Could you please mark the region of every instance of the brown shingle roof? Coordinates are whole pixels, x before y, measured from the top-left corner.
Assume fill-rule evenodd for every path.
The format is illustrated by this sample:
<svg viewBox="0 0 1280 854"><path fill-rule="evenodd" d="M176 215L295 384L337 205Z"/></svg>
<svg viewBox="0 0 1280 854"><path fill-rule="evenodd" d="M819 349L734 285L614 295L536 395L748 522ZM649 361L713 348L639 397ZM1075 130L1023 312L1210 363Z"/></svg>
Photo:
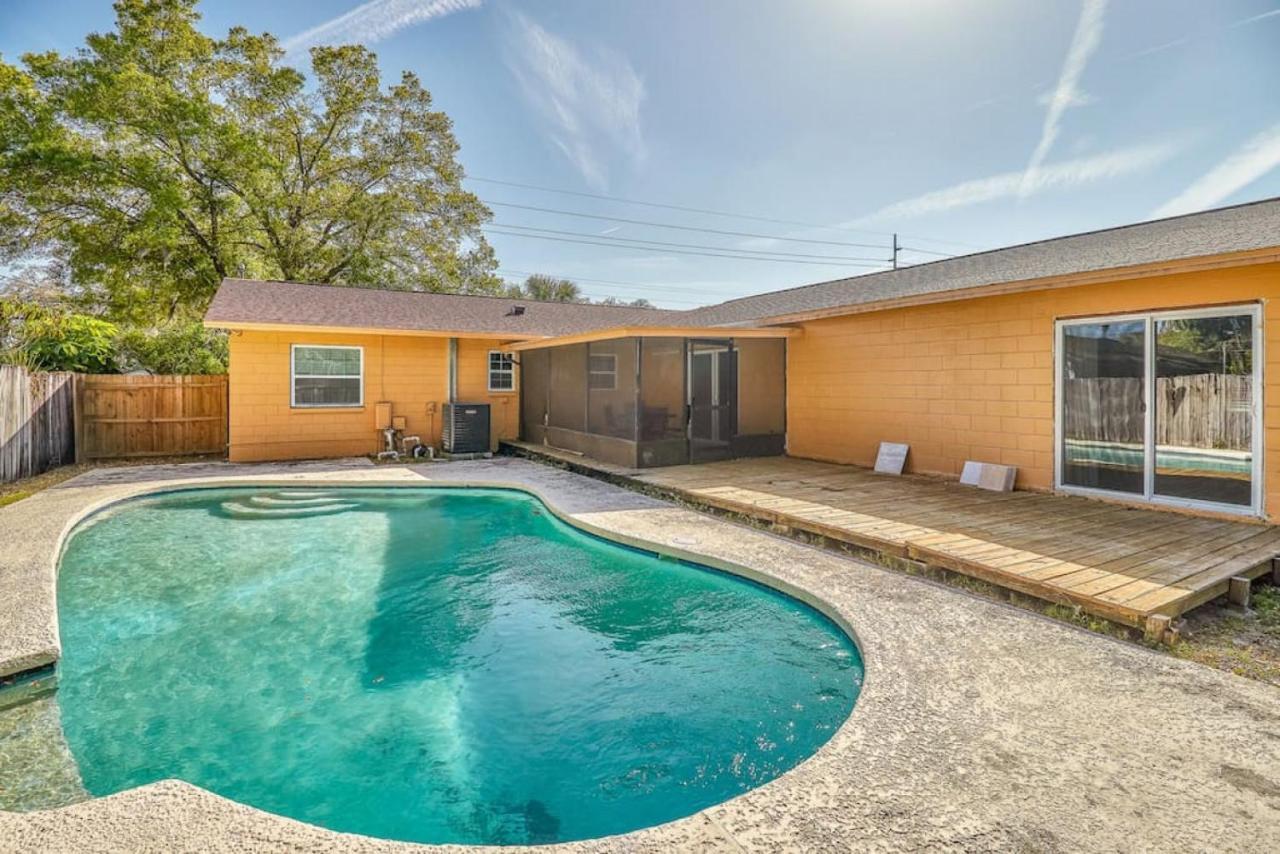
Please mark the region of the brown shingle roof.
<svg viewBox="0 0 1280 854"><path fill-rule="evenodd" d="M955 299L965 298L964 290L983 286L1094 272L1243 251L1280 247L1280 197L1231 207L1046 240L952 258L895 270L863 275L741 298L688 312L685 321L691 325L721 325L741 323L941 293L952 293Z"/></svg>
<svg viewBox="0 0 1280 854"><path fill-rule="evenodd" d="M1142 265L1253 250L1280 248L1280 197L1198 213L1046 240L888 271L765 293L692 310L680 311L410 292L231 279L224 280L206 315L209 325L243 323L505 334L515 337L553 337L618 327L711 327L780 322L791 316L939 294L962 300L972 288L1129 268ZM511 311L516 304L526 307L520 316Z"/></svg>
<svg viewBox="0 0 1280 854"><path fill-rule="evenodd" d="M494 333L516 337L537 337L566 335L616 326L676 326L682 312L646 308L538 301L525 299L397 291L371 288L317 285L286 282L224 279L205 316L208 325L253 324L390 329L408 331L445 331L463 333ZM523 306L523 313L515 313L516 306Z"/></svg>

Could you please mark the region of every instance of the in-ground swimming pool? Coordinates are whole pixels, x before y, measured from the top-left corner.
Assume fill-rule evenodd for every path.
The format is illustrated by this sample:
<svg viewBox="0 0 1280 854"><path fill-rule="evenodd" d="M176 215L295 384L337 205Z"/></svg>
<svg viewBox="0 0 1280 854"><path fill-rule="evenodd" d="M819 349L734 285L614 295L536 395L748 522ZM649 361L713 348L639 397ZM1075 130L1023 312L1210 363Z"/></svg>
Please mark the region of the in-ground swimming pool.
<svg viewBox="0 0 1280 854"><path fill-rule="evenodd" d="M556 520L536 498L500 489L191 490L127 502L98 515L75 532L63 553L58 584L62 646L58 697L65 734L88 791L100 796L164 778L179 778L256 807L342 831L423 842L540 843L621 833L685 816L773 779L816 751L849 715L862 682L862 661L846 634L811 608L748 581L601 541Z"/></svg>

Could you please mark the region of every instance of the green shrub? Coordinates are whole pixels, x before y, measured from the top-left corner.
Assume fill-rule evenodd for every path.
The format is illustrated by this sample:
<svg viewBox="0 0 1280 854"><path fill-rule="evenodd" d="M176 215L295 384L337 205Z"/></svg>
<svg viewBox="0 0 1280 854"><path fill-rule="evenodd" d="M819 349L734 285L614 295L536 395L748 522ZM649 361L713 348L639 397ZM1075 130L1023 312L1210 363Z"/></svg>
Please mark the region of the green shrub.
<svg viewBox="0 0 1280 854"><path fill-rule="evenodd" d="M21 350L26 364L42 371L71 371L81 373L118 373L115 344L119 331L115 324L88 315L39 312L26 317L20 330L17 348Z"/></svg>
<svg viewBox="0 0 1280 854"><path fill-rule="evenodd" d="M220 374L226 372L228 353L226 333L206 329L199 321L186 323L175 323L153 329L134 328L122 332L117 340L119 362L125 370L141 370L154 374Z"/></svg>
<svg viewBox="0 0 1280 854"><path fill-rule="evenodd" d="M70 371L96 374L141 371L154 374L220 374L226 372L228 349L226 333L205 329L199 321L174 322L154 328L130 327L123 329L115 323L94 316L69 312L61 307L52 307L19 300L0 298L0 364L20 365L30 371Z"/></svg>

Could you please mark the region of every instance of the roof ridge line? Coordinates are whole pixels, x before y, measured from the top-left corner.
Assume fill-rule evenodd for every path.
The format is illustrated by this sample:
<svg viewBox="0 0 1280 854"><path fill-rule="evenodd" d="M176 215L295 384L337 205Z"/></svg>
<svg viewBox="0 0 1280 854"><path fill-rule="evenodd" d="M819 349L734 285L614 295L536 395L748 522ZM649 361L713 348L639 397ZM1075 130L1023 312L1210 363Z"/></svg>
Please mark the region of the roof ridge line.
<svg viewBox="0 0 1280 854"><path fill-rule="evenodd" d="M375 284L361 283L330 283L308 282L278 279L259 279L234 276L223 277L223 282L231 281L258 284L278 284L322 288L345 289L417 295L503 300L553 306L575 305L611 309L622 309L656 311L683 313L686 309L664 309L654 305L644 306L599 303L588 301L567 301L538 299L524 296L515 297L496 294L482 294L429 291L381 287Z"/></svg>
<svg viewBox="0 0 1280 854"><path fill-rule="evenodd" d="M913 270L1034 246L1170 222L1175 220L1208 216L1258 205L1280 202L1280 196L1272 196L1231 205L1084 231L1027 241L914 264L890 270L882 270L814 282L735 298L711 305L688 310L693 312L729 305L751 299L793 292L837 283L891 276Z"/></svg>

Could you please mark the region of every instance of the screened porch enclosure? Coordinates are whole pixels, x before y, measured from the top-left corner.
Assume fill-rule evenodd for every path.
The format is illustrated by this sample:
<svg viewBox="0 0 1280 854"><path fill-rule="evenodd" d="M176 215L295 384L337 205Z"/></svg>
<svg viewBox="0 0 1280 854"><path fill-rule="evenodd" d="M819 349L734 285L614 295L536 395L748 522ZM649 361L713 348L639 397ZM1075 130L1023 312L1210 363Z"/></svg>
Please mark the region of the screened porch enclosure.
<svg viewBox="0 0 1280 854"><path fill-rule="evenodd" d="M741 457L779 455L785 447L785 338L710 338L630 336L619 338L525 349L518 354L521 379L521 436L524 441L575 451L605 462L637 468Z"/></svg>

